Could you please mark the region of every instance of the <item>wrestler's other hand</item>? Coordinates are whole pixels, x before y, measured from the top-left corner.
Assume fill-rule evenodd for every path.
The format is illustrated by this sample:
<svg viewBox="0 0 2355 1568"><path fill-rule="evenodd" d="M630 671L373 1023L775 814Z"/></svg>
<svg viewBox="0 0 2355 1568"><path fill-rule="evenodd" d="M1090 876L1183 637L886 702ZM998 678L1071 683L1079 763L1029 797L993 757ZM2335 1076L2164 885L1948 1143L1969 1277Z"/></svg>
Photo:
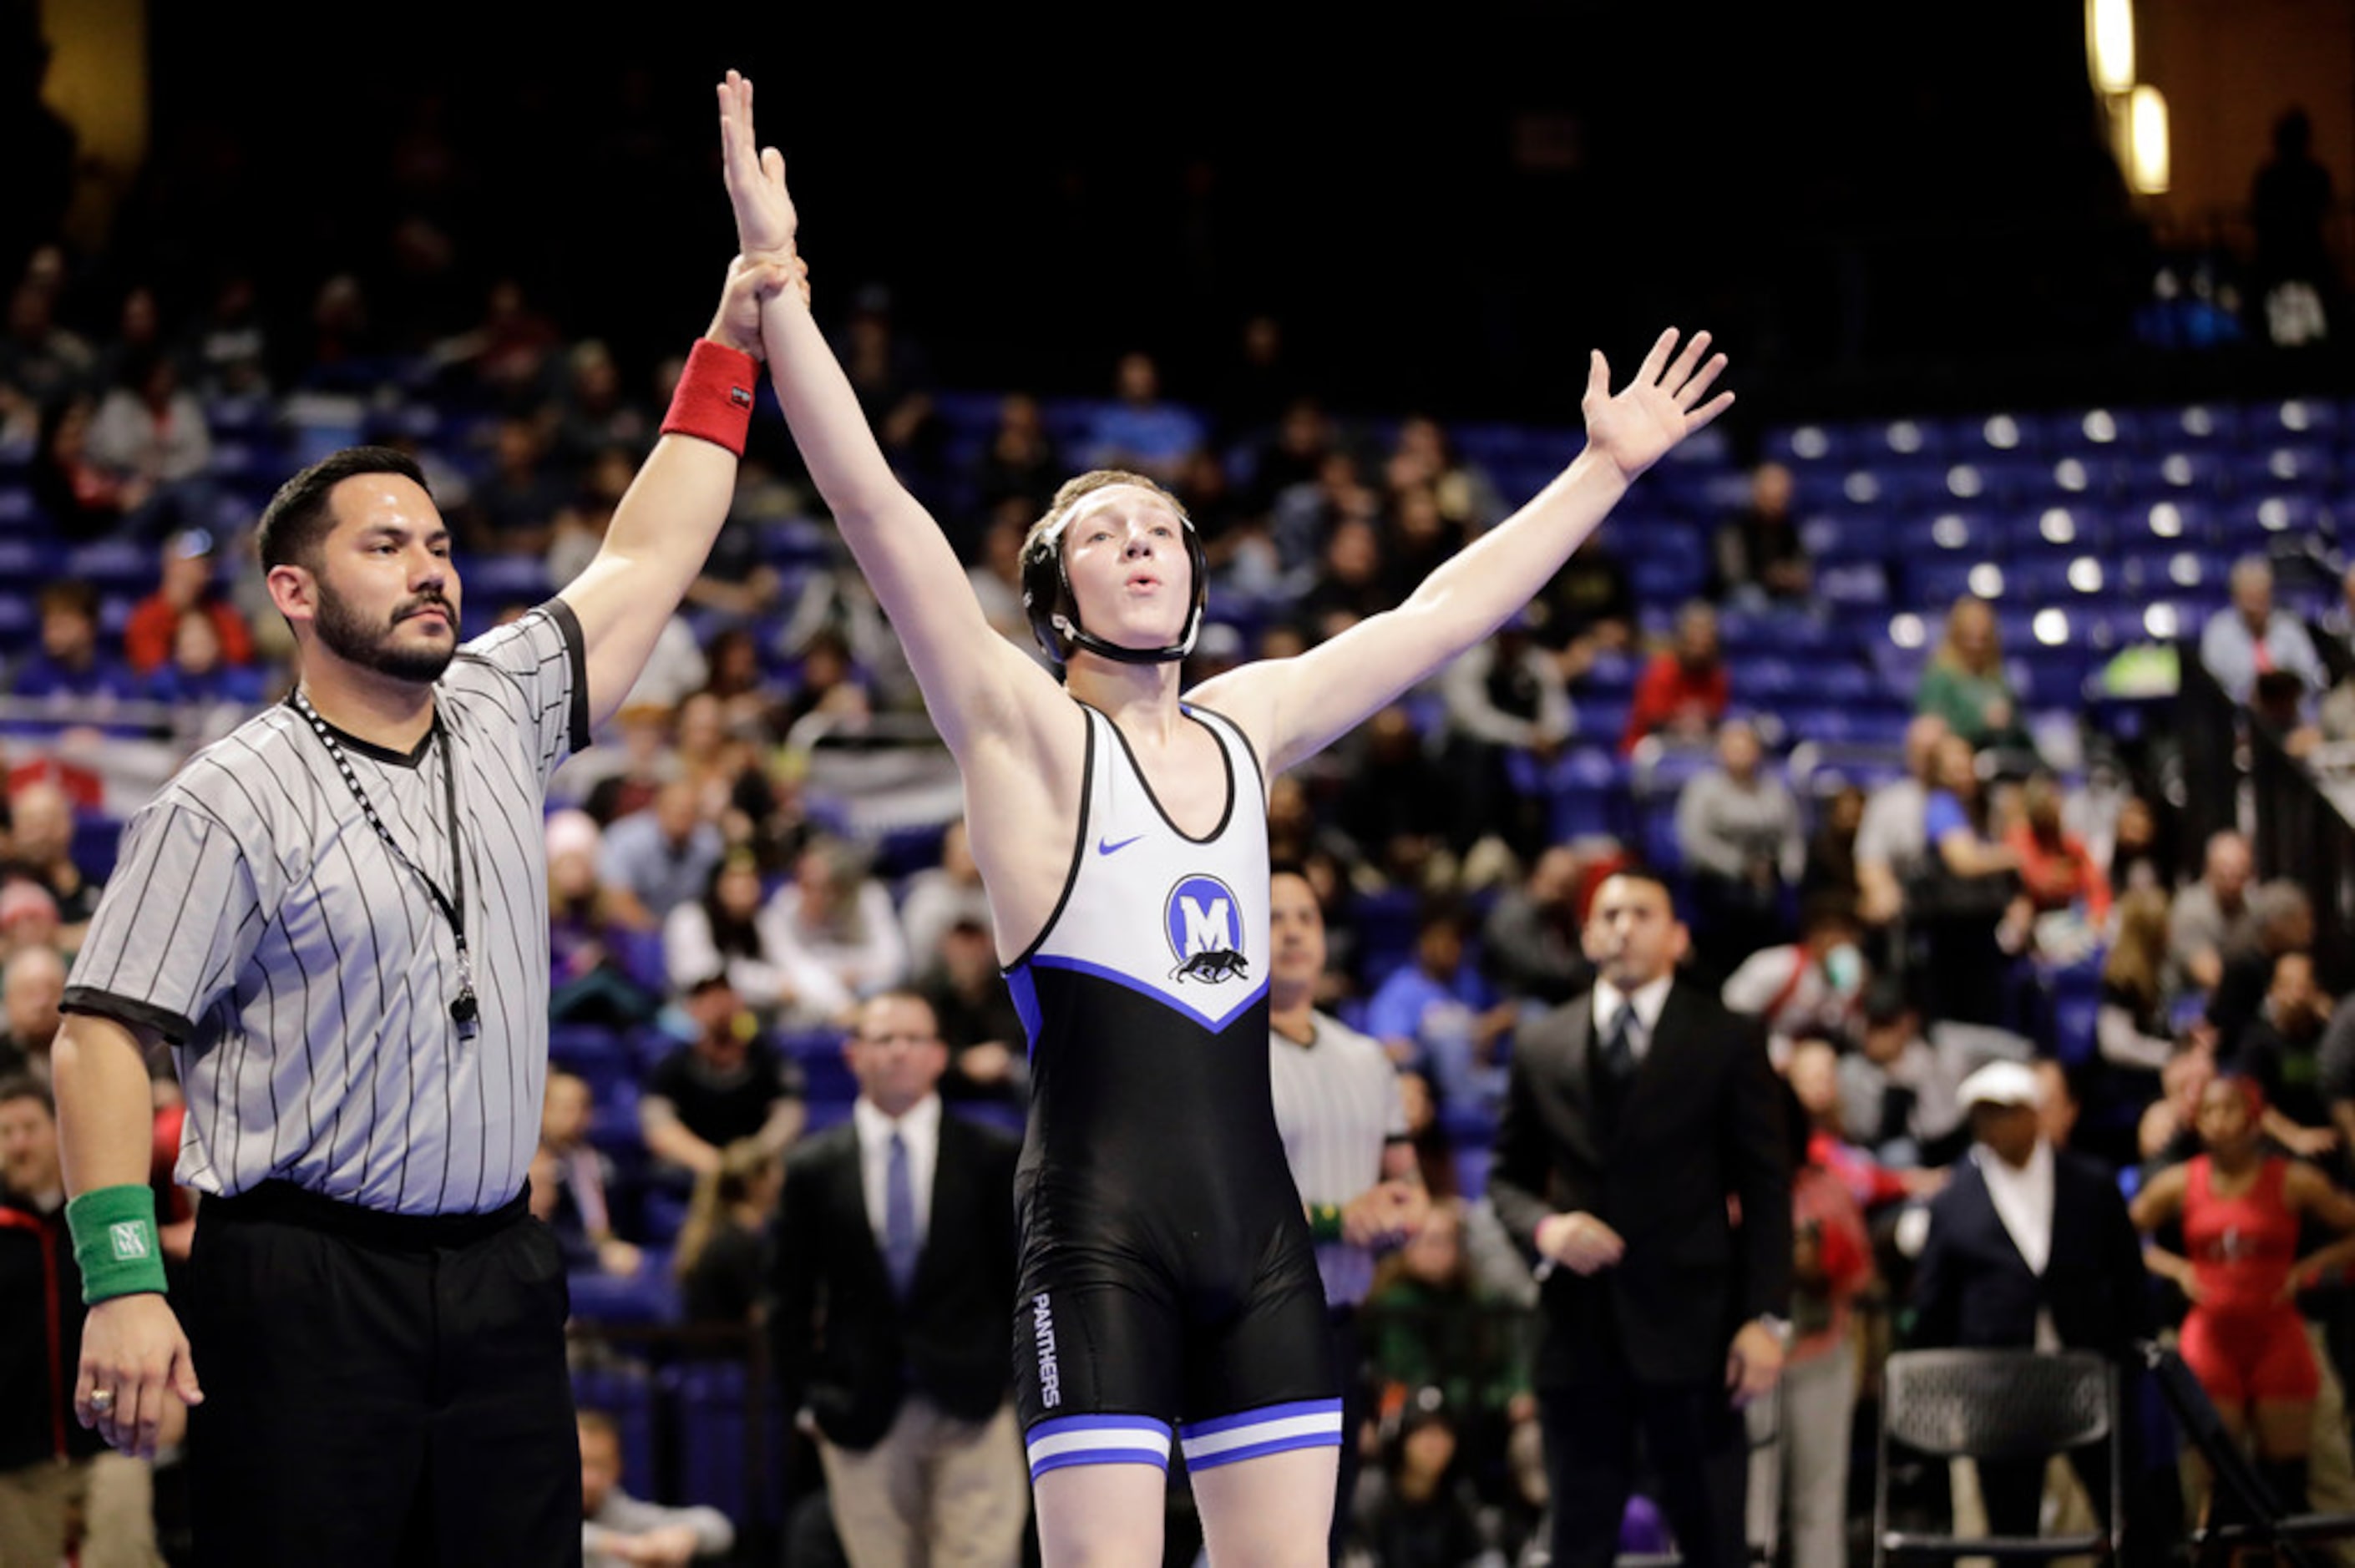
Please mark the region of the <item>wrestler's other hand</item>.
<svg viewBox="0 0 2355 1568"><path fill-rule="evenodd" d="M1589 383L1582 399L1589 451L1614 465L1625 480L1633 481L1681 440L1713 421L1734 399L1729 391L1702 403L1703 397L1728 363L1722 354L1702 360L1710 338L1706 332L1696 334L1671 365L1679 334L1671 328L1657 340L1629 387L1614 397L1610 390L1608 364L1599 350L1592 355Z"/></svg>
<svg viewBox="0 0 2355 1568"><path fill-rule="evenodd" d="M783 155L777 148L759 148L752 121L753 84L732 69L717 90L720 114L722 171L736 222L740 252L753 260L783 261L794 254L798 216L786 188Z"/></svg>

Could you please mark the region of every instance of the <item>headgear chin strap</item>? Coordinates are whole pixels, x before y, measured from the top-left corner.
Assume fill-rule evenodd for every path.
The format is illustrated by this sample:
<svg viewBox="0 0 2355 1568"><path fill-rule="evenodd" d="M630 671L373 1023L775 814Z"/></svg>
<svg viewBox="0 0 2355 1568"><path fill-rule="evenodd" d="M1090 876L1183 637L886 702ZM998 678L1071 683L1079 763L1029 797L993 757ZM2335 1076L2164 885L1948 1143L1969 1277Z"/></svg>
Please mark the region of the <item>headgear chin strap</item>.
<svg viewBox="0 0 2355 1568"><path fill-rule="evenodd" d="M1199 605L1190 614L1181 641L1156 649L1132 649L1098 637L1077 625L1072 619L1060 612L1050 617L1050 623L1057 634L1075 647L1118 662L1143 665L1178 662L1189 655L1199 633L1200 612ZM1069 655L1058 655L1058 662L1062 662Z"/></svg>

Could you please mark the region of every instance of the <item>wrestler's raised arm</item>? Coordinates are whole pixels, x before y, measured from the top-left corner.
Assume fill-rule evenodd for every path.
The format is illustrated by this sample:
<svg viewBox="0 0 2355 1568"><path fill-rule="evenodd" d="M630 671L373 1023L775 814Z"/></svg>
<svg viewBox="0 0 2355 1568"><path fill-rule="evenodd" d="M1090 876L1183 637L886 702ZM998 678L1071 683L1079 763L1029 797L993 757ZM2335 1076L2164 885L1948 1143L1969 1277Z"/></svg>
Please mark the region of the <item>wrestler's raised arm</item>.
<svg viewBox="0 0 2355 1568"><path fill-rule="evenodd" d="M1613 396L1605 359L1595 352L1582 404L1589 443L1578 458L1528 504L1433 571L1401 606L1367 620L1296 658L1248 664L1208 682L1193 697L1233 717L1259 744L1273 773L1314 755L1396 696L1493 632L1549 580L1644 471L1731 406L1731 392L1708 399L1708 390L1725 366L1724 355L1706 356L1710 335L1699 333L1678 353L1678 334L1672 329L1658 338L1630 387Z"/></svg>
<svg viewBox="0 0 2355 1568"><path fill-rule="evenodd" d="M837 360L803 300L788 292L764 301L762 327L773 383L802 457L848 546L902 643L936 727L961 762L970 763L976 741L1050 732L1082 746L1079 721L1051 676L991 629L958 559L935 522L894 476ZM778 150L759 150L752 127L751 84L732 72L719 90L724 170L745 256L773 260L791 253L798 225Z"/></svg>

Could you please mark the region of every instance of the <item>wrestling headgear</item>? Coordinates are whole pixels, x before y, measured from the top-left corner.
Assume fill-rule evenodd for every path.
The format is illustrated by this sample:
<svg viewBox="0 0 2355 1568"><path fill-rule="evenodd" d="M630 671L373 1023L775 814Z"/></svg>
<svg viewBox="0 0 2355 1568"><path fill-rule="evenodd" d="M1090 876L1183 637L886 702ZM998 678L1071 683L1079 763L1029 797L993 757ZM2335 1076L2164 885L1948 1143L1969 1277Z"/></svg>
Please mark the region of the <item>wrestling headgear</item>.
<svg viewBox="0 0 2355 1568"><path fill-rule="evenodd" d="M1192 579L1191 605L1180 636L1175 642L1155 649L1131 649L1093 635L1083 627L1064 565L1061 540L1066 528L1092 492L1071 498L1052 525L1038 530L1025 545L1020 569L1023 605L1036 639L1059 668L1066 663L1074 646L1123 663L1151 664L1181 661L1190 653L1198 637L1207 601L1208 573L1206 554L1196 529L1182 509L1157 486L1124 478L1112 482L1133 482L1168 502L1179 518Z"/></svg>

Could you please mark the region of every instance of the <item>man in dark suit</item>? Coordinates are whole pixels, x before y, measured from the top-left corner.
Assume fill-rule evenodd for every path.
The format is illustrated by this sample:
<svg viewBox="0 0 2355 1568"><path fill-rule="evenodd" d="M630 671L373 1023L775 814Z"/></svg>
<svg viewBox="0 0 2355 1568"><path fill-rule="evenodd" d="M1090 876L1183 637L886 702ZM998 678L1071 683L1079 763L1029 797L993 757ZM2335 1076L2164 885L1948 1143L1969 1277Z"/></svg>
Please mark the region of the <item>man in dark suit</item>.
<svg viewBox="0 0 2355 1568"><path fill-rule="evenodd" d="M1493 1204L1543 1279L1544 1330L1534 1369L1554 1508L1555 1568L1585 1568L1612 1563L1642 1436L1683 1561L1693 1568L1732 1568L1745 1563L1746 1440L1739 1407L1771 1391L1780 1372L1792 1246L1790 1179L1780 1097L1759 1032L1675 971L1689 943L1663 883L1639 871L1611 876L1596 892L1583 941L1599 975L1594 989L1520 1032L1489 1183Z"/></svg>
<svg viewBox="0 0 2355 1568"><path fill-rule="evenodd" d="M2043 1137L2039 1115L2043 1092L2032 1067L1998 1061L1978 1069L1960 1086L1976 1144L1928 1210L1929 1224L1914 1274L1912 1347L2091 1349L2126 1365L2132 1341L2155 1329L2141 1245L2115 1182L2100 1165L2055 1150ZM1977 1467L1989 1527L1998 1535L2037 1535L2046 1465L2030 1461L1979 1461ZM2134 1457L2133 1383L2127 1383L2125 1429L2129 1438L2127 1561L2150 1561L2161 1532L2134 1526L2164 1508ZM2107 1510L2108 1479L2097 1450L2073 1455L2097 1509Z"/></svg>
<svg viewBox="0 0 2355 1568"><path fill-rule="evenodd" d="M867 1002L844 1052L861 1090L850 1120L805 1141L790 1154L777 1227L773 1349L788 1409L805 1409L816 1426L837 1530L854 1568L890 1568L916 1563L1007 1568L1018 1560L1028 1506L1027 1469L1010 1401L1009 1346L1016 1260L1012 1192L1018 1146L998 1132L943 1115L935 1086L948 1062L931 1007L914 993L890 992Z"/></svg>

